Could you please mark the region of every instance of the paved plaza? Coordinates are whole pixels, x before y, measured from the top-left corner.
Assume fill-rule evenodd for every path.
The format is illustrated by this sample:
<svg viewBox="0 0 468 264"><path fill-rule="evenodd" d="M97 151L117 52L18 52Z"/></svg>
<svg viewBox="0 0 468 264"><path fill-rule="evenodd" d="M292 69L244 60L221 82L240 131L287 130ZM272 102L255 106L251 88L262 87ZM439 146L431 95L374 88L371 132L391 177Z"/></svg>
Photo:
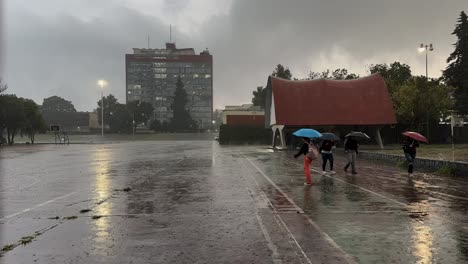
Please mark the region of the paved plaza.
<svg viewBox="0 0 468 264"><path fill-rule="evenodd" d="M343 170L344 159L338 152L335 175L321 175L318 162L313 162L313 186L305 186L301 158L294 159L291 151L274 152L266 147L244 146L223 147L211 140L185 141L144 141L100 144L16 146L0 149L0 263L433 263L466 263L468 259L468 192L468 180L461 178L447 178L419 172L411 180L398 167L358 160L358 175L345 174Z"/></svg>

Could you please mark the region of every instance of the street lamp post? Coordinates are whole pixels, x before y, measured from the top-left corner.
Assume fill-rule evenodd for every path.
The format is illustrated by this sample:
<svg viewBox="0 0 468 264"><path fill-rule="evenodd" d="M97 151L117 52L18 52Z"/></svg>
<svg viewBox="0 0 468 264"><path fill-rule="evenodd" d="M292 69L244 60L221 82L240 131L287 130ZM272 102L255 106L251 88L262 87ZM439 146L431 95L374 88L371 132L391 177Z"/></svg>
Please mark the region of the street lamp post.
<svg viewBox="0 0 468 264"><path fill-rule="evenodd" d="M433 45L434 44L425 44L421 43L419 48L419 52L425 52L425 70L426 76L425 74L427 88L429 88L428 83L428 52L434 50ZM426 115L426 135L428 139L429 137L429 112L427 112Z"/></svg>
<svg viewBox="0 0 468 264"><path fill-rule="evenodd" d="M99 80L98 83L101 89L101 136L104 136L104 114L103 116L104 110L104 101L103 92L104 86L108 83L104 80Z"/></svg>

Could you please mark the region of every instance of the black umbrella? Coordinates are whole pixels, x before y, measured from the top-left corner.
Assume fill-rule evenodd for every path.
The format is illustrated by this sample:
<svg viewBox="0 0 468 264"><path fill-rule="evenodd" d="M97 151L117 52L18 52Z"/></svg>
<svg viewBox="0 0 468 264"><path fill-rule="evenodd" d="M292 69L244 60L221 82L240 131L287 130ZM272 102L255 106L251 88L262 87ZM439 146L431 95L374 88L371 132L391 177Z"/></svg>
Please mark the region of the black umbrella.
<svg viewBox="0 0 468 264"><path fill-rule="evenodd" d="M362 132L352 132L348 134L344 137L359 137L363 138L370 139L370 138L366 133Z"/></svg>
<svg viewBox="0 0 468 264"><path fill-rule="evenodd" d="M336 141L341 139L336 135L334 133L326 132L327 133L322 133L322 137L321 135L320 139L327 140L331 140Z"/></svg>

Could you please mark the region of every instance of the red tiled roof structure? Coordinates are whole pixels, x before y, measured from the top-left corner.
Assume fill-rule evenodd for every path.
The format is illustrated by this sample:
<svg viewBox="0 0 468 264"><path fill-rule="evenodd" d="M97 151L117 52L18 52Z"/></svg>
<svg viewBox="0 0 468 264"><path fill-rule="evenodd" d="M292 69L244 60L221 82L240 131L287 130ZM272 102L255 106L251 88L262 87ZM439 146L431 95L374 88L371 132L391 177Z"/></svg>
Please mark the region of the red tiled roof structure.
<svg viewBox="0 0 468 264"><path fill-rule="evenodd" d="M392 102L386 85L384 80L378 73L370 76L353 80L332 80L320 79L316 80L294 81L286 80L270 76L268 80L268 88L272 91L267 98L266 117L267 126L272 125L301 126L346 125L374 125L397 124Z"/></svg>

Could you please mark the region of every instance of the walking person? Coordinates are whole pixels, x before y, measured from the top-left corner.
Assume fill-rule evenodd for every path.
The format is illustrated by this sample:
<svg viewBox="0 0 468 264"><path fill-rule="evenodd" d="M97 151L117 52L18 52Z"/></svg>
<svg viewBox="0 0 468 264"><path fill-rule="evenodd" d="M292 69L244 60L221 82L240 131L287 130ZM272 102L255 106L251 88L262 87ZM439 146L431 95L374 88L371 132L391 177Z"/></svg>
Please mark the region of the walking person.
<svg viewBox="0 0 468 264"><path fill-rule="evenodd" d="M334 170L333 172L334 159L332 150L334 146L334 141L330 140L324 140L321 145L319 149L320 152L322 157L322 173L326 175L326 167L328 160L330 163L330 172L331 174L335 174Z"/></svg>
<svg viewBox="0 0 468 264"><path fill-rule="evenodd" d="M419 142L409 137L406 137L406 139L404 142L402 147L404 152L405 157L408 163L408 175L410 178L413 174L414 165L414 161L416 157L416 148L419 147Z"/></svg>
<svg viewBox="0 0 468 264"><path fill-rule="evenodd" d="M299 151L294 157L295 158L299 157L300 155L304 155L304 172L306 179L305 185L311 185L312 183L311 175L310 170L310 165L312 161L313 160L317 158L318 152L314 145L309 138L304 137L303 139L304 143Z"/></svg>
<svg viewBox="0 0 468 264"><path fill-rule="evenodd" d="M359 146L357 142L354 138L350 136L351 137L347 137L344 143L344 146L345 152L347 156L348 161L344 168L344 171L347 172L349 167L350 165L352 169L352 174L357 174L355 167L356 158L358 153L358 148Z"/></svg>

